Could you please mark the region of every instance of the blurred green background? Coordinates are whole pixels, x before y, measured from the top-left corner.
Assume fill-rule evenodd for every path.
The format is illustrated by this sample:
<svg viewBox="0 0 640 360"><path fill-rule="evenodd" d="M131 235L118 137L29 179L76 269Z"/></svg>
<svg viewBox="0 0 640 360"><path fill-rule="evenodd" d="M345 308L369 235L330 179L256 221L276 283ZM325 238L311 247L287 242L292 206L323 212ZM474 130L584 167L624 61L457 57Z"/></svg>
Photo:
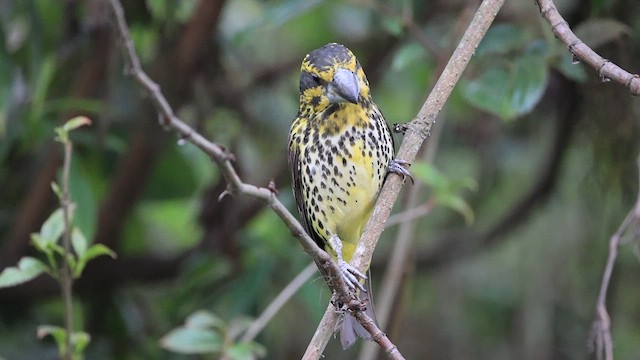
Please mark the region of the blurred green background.
<svg viewBox="0 0 640 360"><path fill-rule="evenodd" d="M422 184L412 202L432 210L416 221L406 275L387 332L408 359L591 359L588 342L609 239L635 201L638 190L639 104L622 85L603 81L594 70L573 62L566 48L553 35L533 1L507 1L439 117L415 173ZM0 9L0 269L15 265L22 256L35 253L28 239L57 205L49 185L59 174L63 154L53 140L53 128L79 113L91 117L93 125L73 133L76 150L71 171L71 195L77 204L76 223L89 238L115 249L118 259L101 258L91 263L75 288L76 325L92 334L87 359L191 359L160 348L159 339L201 308L223 320L227 336L255 316L311 261L283 224L264 204L247 197L217 199L226 186L215 166L203 153L159 127L157 114L148 97L128 75L107 0L3 0ZM286 137L298 105L299 65L306 53L328 42L342 42L356 53L372 85L373 96L390 124L408 122L415 116L480 1L262 0L122 1L135 43L145 69L160 85L179 116L210 139L228 148L236 157L235 165L244 181L265 187L272 178L279 189L278 197L295 212L286 162ZM21 286L0 290L0 357L8 359L55 359L55 342L35 338L38 324L62 324L62 305L56 283L44 276ZM633 73L640 72L640 2L628 0L562 0L556 5L581 39L605 57ZM316 275L279 313L256 340L268 359L300 359L330 297L322 280ZM608 295L616 358L629 359L640 357L640 267L634 243L623 244ZM397 224L385 230L372 266L375 294L385 293L380 285L399 228ZM328 359L355 359L360 345L344 353L334 339L325 352ZM396 212L404 211L411 185L407 184L397 203Z"/></svg>

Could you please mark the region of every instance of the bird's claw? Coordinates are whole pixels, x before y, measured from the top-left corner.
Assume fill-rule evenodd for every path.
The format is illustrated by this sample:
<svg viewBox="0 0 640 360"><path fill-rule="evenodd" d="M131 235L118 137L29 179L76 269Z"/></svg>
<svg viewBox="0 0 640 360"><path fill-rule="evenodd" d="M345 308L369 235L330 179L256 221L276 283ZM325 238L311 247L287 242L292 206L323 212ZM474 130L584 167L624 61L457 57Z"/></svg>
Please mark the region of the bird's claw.
<svg viewBox="0 0 640 360"><path fill-rule="evenodd" d="M367 279L366 275L361 272L360 271L343 260L338 261L338 266L341 272L343 278L348 287L353 290L358 289L363 292L366 292L366 290L362 284L360 283L359 279Z"/></svg>
<svg viewBox="0 0 640 360"><path fill-rule="evenodd" d="M389 162L388 168L388 172L397 174L401 176L405 181L407 177L410 179L413 185L415 182L408 169L411 164L406 161L398 159L394 159Z"/></svg>

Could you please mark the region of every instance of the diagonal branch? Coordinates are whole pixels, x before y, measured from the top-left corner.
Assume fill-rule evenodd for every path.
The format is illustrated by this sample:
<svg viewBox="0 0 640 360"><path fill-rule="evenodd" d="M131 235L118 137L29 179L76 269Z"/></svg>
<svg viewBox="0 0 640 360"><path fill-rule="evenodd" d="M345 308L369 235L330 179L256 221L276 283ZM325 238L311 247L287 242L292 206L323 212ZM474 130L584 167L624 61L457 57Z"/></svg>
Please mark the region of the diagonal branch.
<svg viewBox="0 0 640 360"><path fill-rule="evenodd" d="M637 74L632 74L621 68L612 62L602 57L594 51L575 35L564 18L561 16L552 0L535 0L540 10L541 14L550 25L555 36L567 45L570 52L575 60L583 62L597 70L603 81L608 81L611 79L623 85L629 89L632 95L640 95L640 76Z"/></svg>
<svg viewBox="0 0 640 360"><path fill-rule="evenodd" d="M428 136L437 115L442 108L492 22L505 0L484 0L480 5L467 29L445 68L415 119L405 125L405 136L396 158L409 162L414 160L421 146ZM367 269L379 237L384 229L384 225L391 212L394 203L403 185L402 177L390 174L382 189L375 207L356 250L351 264L360 270ZM317 359L328 342L339 317L332 308L328 308L305 354L304 359Z"/></svg>

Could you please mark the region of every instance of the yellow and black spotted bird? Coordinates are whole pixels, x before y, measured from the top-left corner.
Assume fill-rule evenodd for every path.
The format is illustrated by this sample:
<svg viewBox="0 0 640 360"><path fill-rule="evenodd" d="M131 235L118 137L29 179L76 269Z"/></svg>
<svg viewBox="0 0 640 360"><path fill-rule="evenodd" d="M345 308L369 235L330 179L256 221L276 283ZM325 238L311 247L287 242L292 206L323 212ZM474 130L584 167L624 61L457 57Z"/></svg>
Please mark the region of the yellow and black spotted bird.
<svg viewBox="0 0 640 360"><path fill-rule="evenodd" d="M364 228L370 216L379 192L388 172L395 172L403 176L409 176L404 162L394 160L394 144L390 130L382 114L372 99L368 81L359 62L351 51L343 45L330 43L309 53L302 62L300 80L300 105L298 114L291 127L288 142L288 159L293 181L294 194L303 225L311 237L323 248L335 258L345 280L352 289L361 289L361 299L368 296L360 281L367 277L349 264ZM352 316L345 316L341 330L341 345L346 349L356 341L357 337L370 338L368 333ZM368 311L373 315L372 306L368 306Z"/></svg>

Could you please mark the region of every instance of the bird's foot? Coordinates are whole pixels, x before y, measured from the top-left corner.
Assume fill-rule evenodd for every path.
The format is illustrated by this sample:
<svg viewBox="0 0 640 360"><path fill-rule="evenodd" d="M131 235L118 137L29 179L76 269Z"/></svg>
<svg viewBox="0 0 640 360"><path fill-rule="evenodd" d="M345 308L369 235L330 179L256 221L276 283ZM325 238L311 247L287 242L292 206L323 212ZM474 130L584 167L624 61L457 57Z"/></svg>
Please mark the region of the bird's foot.
<svg viewBox="0 0 640 360"><path fill-rule="evenodd" d="M364 287L360 282L359 279L367 279L366 275L361 272L360 271L343 260L338 260L338 266L341 272L343 278L348 287L353 290L356 290L356 288L363 292L367 292Z"/></svg>
<svg viewBox="0 0 640 360"><path fill-rule="evenodd" d="M411 181L414 185L414 180L409 171L408 168L411 164L407 161L396 159L392 159L389 164L387 171L391 173L395 173L401 176L405 181L408 177Z"/></svg>

